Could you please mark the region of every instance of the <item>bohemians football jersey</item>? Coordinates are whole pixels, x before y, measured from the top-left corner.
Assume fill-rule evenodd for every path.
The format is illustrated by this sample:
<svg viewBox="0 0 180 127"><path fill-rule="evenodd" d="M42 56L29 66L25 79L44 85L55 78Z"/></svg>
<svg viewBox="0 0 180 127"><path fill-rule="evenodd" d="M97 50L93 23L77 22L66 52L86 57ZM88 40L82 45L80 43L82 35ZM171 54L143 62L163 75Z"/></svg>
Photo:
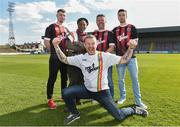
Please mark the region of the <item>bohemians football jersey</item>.
<svg viewBox="0 0 180 127"><path fill-rule="evenodd" d="M52 24L46 28L45 34L45 38L43 38L50 41L51 54L56 54L54 47L52 43L52 40L56 37L57 37L61 36L61 40L62 39L60 44L59 45L62 51L65 52L67 47L67 35L68 31L67 33L67 28L63 26L58 25L59 24L55 23Z"/></svg>
<svg viewBox="0 0 180 127"><path fill-rule="evenodd" d="M116 54L122 56L124 55L127 50L129 46L129 43L128 43L130 39L134 39L138 38L137 34L137 30L136 30L135 26L131 25L132 24L128 24L125 26L120 26L116 27L113 29L113 33L116 37ZM134 55L134 53L132 57L136 57Z"/></svg>
<svg viewBox="0 0 180 127"><path fill-rule="evenodd" d="M115 45L115 37L111 31L105 30L95 30L92 34L96 37L97 41L97 49L98 51L102 51L106 52L106 51L109 47L111 45Z"/></svg>
<svg viewBox="0 0 180 127"><path fill-rule="evenodd" d="M67 58L69 64L72 65L79 67L81 69L84 76L84 81L85 86L89 91L96 92L101 91L107 89L109 89L108 84L107 76L107 72L109 67L115 64L118 64L120 60L120 57L110 53L100 52L97 51L95 55L90 55L87 53L74 56L70 57Z"/></svg>
<svg viewBox="0 0 180 127"><path fill-rule="evenodd" d="M87 52L86 51L84 45L84 39L87 34L86 32L81 33L81 31L80 33L78 29L76 32L71 32L71 36L70 34L68 37L70 41L68 44L67 48L69 52L70 53L69 56L73 55L77 54L75 55L79 54ZM73 54L71 53L70 52L73 52Z"/></svg>

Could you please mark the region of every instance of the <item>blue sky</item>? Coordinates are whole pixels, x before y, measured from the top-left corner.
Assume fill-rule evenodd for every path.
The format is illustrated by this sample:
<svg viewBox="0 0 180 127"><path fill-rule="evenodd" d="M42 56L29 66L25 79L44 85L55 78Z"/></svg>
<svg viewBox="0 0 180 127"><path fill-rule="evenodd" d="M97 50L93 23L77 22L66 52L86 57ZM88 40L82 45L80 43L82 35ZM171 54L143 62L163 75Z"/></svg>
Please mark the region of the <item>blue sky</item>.
<svg viewBox="0 0 180 127"><path fill-rule="evenodd" d="M84 17L88 19L90 23L86 31L92 31L97 28L95 21L96 14L102 13L106 15L107 19L107 29L112 30L115 26L119 25L117 18L117 13L118 9L123 8L128 11L128 23L132 23L138 28L162 27L163 26L180 26L180 0L48 0L8 0L16 3L15 11L13 14L14 31L17 44L28 42L36 42L42 41L40 36L44 35L45 28L50 24L56 21L56 10L59 8L64 8L67 12L67 16L65 25L73 32L76 28L76 20L81 17ZM0 0L0 45L8 43L8 12L6 11L8 7L8 1L4 0Z"/></svg>

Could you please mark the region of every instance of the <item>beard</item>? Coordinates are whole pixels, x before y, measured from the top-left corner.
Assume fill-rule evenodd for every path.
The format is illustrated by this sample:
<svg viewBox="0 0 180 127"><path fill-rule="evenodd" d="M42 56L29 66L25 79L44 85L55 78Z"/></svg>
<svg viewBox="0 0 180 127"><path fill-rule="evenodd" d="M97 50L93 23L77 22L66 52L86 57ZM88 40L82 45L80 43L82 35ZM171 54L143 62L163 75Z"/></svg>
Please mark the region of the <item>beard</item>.
<svg viewBox="0 0 180 127"><path fill-rule="evenodd" d="M64 23L65 20L61 19L59 19L58 22L63 23Z"/></svg>
<svg viewBox="0 0 180 127"><path fill-rule="evenodd" d="M93 55L94 55L96 51L95 48L92 48L87 50L88 54Z"/></svg>
<svg viewBox="0 0 180 127"><path fill-rule="evenodd" d="M104 29L105 27L106 26L102 23L101 24L100 23L98 27L100 28L98 29Z"/></svg>
<svg viewBox="0 0 180 127"><path fill-rule="evenodd" d="M125 23L125 20L120 20L120 23Z"/></svg>

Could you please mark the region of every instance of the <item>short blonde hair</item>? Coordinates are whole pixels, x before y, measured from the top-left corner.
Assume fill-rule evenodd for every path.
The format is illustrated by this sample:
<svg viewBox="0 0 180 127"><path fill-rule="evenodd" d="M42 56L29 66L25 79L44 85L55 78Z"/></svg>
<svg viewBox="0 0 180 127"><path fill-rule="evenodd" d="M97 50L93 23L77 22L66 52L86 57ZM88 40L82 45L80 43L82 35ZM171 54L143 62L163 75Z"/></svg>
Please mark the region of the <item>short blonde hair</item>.
<svg viewBox="0 0 180 127"><path fill-rule="evenodd" d="M89 34L84 37L84 41L85 43L86 39L94 39L96 42L96 37L94 35L90 34Z"/></svg>

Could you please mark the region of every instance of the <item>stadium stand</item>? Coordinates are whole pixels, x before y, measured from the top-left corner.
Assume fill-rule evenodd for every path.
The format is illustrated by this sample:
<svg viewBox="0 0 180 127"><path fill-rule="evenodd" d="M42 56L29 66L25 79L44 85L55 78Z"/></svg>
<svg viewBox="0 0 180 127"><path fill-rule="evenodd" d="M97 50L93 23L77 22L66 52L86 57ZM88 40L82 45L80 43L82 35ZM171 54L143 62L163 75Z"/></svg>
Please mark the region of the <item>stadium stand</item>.
<svg viewBox="0 0 180 127"><path fill-rule="evenodd" d="M138 29L139 39L139 44L137 48L137 52L140 53L180 53L180 26L174 26L170 27L162 27L148 28L144 28Z"/></svg>
<svg viewBox="0 0 180 127"><path fill-rule="evenodd" d="M137 53L180 53L180 26L173 26L169 27L163 27L145 28L139 28L138 31L139 38L139 42L138 46L136 50ZM31 43L27 43L16 45L13 47L11 47L7 45L0 46L0 53L11 53L20 52L43 53L48 52L46 48L44 46L42 42L38 43L39 42L33 42ZM43 40L43 35L42 38Z"/></svg>
<svg viewBox="0 0 180 127"><path fill-rule="evenodd" d="M8 45L0 45L0 53L16 53L17 51L13 48L12 48Z"/></svg>
<svg viewBox="0 0 180 127"><path fill-rule="evenodd" d="M9 46L8 44L6 45L1 45L0 48L0 53L27 53L36 54L40 54L45 52L45 48L42 42L39 43L37 42L34 43L34 42L30 43L18 44L17 45Z"/></svg>

